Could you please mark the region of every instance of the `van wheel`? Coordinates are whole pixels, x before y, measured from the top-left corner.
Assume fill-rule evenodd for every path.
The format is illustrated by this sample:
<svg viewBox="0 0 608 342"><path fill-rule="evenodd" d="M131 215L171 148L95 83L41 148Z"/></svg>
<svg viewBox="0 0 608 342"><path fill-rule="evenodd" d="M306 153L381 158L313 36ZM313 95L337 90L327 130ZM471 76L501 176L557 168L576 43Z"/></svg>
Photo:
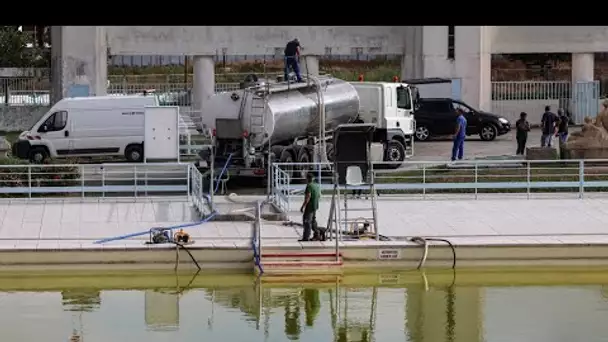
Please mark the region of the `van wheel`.
<svg viewBox="0 0 608 342"><path fill-rule="evenodd" d="M130 162L142 162L143 160L144 155L143 148L141 145L129 145L125 150L125 158Z"/></svg>
<svg viewBox="0 0 608 342"><path fill-rule="evenodd" d="M44 162L48 157L49 155L45 148L39 147L35 147L30 150L29 155L29 160L33 163L40 164Z"/></svg>

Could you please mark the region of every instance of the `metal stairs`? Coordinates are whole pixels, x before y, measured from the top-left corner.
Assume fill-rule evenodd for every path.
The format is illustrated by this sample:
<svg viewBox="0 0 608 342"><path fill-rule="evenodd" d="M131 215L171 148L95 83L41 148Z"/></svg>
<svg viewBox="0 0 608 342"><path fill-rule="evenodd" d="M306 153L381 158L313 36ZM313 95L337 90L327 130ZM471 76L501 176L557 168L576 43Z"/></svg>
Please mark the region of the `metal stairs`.
<svg viewBox="0 0 608 342"><path fill-rule="evenodd" d="M264 275L298 275L341 274L343 262L342 255L334 252L311 252L304 250L292 251L280 251L266 252L261 254L260 261ZM259 272L259 268L256 268L256 272Z"/></svg>
<svg viewBox="0 0 608 342"><path fill-rule="evenodd" d="M328 219L327 227L333 227L335 234L340 239L343 232L347 233L352 237L360 238L365 237L379 239L377 225L377 191L375 186L373 172L369 172L370 183L347 184L344 186L340 186L337 181L337 174L335 177L334 186ZM348 196L355 197L346 192L360 189L365 193L361 193L358 199L349 203ZM355 207L352 202L358 204Z"/></svg>

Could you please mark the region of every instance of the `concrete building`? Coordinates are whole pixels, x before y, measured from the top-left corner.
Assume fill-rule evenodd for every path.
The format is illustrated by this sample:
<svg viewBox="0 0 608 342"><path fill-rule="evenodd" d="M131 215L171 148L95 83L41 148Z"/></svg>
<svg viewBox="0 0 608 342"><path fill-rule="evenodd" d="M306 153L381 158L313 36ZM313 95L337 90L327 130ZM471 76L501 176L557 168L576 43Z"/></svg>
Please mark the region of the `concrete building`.
<svg viewBox="0 0 608 342"><path fill-rule="evenodd" d="M402 55L402 78L445 77L456 79L461 91L461 98L472 106L487 110L491 109L491 54L564 52L573 54L572 82L593 82L594 52L605 52L608 48L608 26L368 26L312 26L290 27L241 26L230 27L208 26L56 26L52 29L53 53L53 68L55 100L63 96L105 95L107 82L107 63L109 55L183 55L194 56L194 110L200 110L214 89L214 56L218 53L233 55L274 55L281 52L287 40L298 37L303 46L303 54L310 73L318 73L318 55L363 53L380 55L393 54Z"/></svg>

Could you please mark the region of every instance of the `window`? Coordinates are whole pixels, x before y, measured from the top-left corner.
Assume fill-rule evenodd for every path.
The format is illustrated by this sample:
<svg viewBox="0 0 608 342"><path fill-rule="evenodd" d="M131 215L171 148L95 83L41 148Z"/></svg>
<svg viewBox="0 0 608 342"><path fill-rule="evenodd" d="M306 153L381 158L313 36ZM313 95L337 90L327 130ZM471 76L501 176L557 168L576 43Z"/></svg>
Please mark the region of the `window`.
<svg viewBox="0 0 608 342"><path fill-rule="evenodd" d="M451 60L455 60L455 26L448 26L448 41L447 58Z"/></svg>
<svg viewBox="0 0 608 342"><path fill-rule="evenodd" d="M400 86L396 88L397 100L397 107L400 109L411 110L412 108L412 103L410 93L408 88L401 86Z"/></svg>
<svg viewBox="0 0 608 342"><path fill-rule="evenodd" d="M457 110L462 109L462 112L465 113L471 113L476 111L472 108L461 102L456 102L455 100L452 104L454 105L454 110Z"/></svg>
<svg viewBox="0 0 608 342"><path fill-rule="evenodd" d="M38 130L40 132L50 132L59 131L63 130L66 126L68 113L65 111L59 111L51 115Z"/></svg>
<svg viewBox="0 0 608 342"><path fill-rule="evenodd" d="M457 112L461 110L463 113L467 113L472 112L471 108L461 103L457 102L453 102L453 106L455 111L457 111Z"/></svg>
<svg viewBox="0 0 608 342"><path fill-rule="evenodd" d="M430 114L443 113L451 113L452 111L448 102L444 101L422 101L420 104L420 110Z"/></svg>

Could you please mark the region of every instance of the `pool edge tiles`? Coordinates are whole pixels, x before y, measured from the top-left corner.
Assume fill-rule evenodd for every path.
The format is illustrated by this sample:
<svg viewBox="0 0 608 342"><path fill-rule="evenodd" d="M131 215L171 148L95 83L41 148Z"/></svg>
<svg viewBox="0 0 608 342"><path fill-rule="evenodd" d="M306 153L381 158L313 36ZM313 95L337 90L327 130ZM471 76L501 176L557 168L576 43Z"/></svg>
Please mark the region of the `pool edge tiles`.
<svg viewBox="0 0 608 342"><path fill-rule="evenodd" d="M160 269L173 270L176 264L176 247L168 245L146 245L140 240L127 240L103 245L94 245L90 242L74 242L63 246L61 241L46 241L35 248L19 248L19 244L12 248L0 247L0 270L15 270L60 269L64 270L93 268L110 270L117 269ZM549 243L533 240L527 243L506 242L489 244L469 243L462 239L455 243L456 268L544 266L550 267L589 265L599 266L608 265L608 244L585 241L579 243L555 241ZM423 248L419 245L403 241L378 242L373 241L340 242L341 269L345 271L400 270L416 269L423 254ZM204 270L234 269L253 271L253 252L247 240L205 240L186 247ZM262 246L262 254L283 253L293 254L320 253L335 253L335 243L330 241L325 242L305 243L294 241L267 241ZM430 245L424 268L450 268L453 261L452 251L445 245ZM179 249L179 268L194 269L194 265L186 251ZM317 272L326 272L320 267Z"/></svg>

